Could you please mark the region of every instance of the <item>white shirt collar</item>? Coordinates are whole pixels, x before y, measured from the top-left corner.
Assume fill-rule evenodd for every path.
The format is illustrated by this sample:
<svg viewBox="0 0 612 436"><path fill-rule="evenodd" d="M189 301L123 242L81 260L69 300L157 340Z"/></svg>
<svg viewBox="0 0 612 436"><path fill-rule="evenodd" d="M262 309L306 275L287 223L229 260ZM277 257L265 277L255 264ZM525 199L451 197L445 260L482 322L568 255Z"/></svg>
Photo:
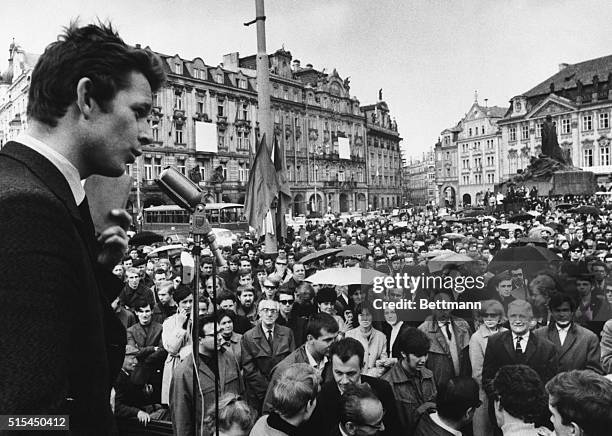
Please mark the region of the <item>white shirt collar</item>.
<svg viewBox="0 0 612 436"><path fill-rule="evenodd" d="M69 186L77 205L81 204L85 197L85 193L78 170L68 159L46 144L39 140L25 133L21 133L16 141L39 153L53 164L65 178Z"/></svg>
<svg viewBox="0 0 612 436"><path fill-rule="evenodd" d="M430 417L435 424L456 436L462 436L461 432L450 427L443 422L442 421L439 416L437 412L433 412L435 413L430 414Z"/></svg>
<svg viewBox="0 0 612 436"><path fill-rule="evenodd" d="M522 336L521 334L522 339L526 341L529 339L529 330L527 330ZM514 341L516 341L516 338L520 335L518 335L513 332L512 331L512 336Z"/></svg>
<svg viewBox="0 0 612 436"><path fill-rule="evenodd" d="M571 325L571 321L567 326L563 327L559 326L556 322L555 325L558 331L568 331L572 324Z"/></svg>

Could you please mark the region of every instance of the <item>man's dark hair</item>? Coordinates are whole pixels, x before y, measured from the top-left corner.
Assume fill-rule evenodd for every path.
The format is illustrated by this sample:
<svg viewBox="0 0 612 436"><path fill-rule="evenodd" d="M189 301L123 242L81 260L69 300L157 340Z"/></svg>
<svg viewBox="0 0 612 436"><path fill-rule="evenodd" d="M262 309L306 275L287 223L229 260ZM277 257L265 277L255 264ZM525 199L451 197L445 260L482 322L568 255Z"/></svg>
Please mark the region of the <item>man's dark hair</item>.
<svg viewBox="0 0 612 436"><path fill-rule="evenodd" d="M316 303L318 304L326 302L330 302L333 303L335 302L337 298L337 294L335 290L331 288L323 288L318 291L318 292L315 298Z"/></svg>
<svg viewBox="0 0 612 436"><path fill-rule="evenodd" d="M500 401L502 408L512 416L521 420L527 423L533 423L545 410L547 406L547 399L544 390L543 384L538 374L531 368L525 365L508 365L500 368L492 382L492 391L495 398Z"/></svg>
<svg viewBox="0 0 612 436"><path fill-rule="evenodd" d="M147 301L143 299L139 299L134 306L135 311L138 312L147 307L149 307L151 310L152 308L151 304Z"/></svg>
<svg viewBox="0 0 612 436"><path fill-rule="evenodd" d="M576 300L571 296L567 294L563 293L553 293L550 298L549 303L549 308L551 311L557 308L563 304L567 302L569 305L572 313L576 311L577 307Z"/></svg>
<svg viewBox="0 0 612 436"><path fill-rule="evenodd" d="M457 422L462 419L466 413L468 409L479 406L479 388L477 382L470 377L465 376L461 376L450 379L447 383L441 385L438 391L436 401L438 412L441 417Z"/></svg>
<svg viewBox="0 0 612 436"><path fill-rule="evenodd" d="M200 261L200 266L204 266L202 265L207 264L213 265L214 262L212 257L210 256L203 256Z"/></svg>
<svg viewBox="0 0 612 436"><path fill-rule="evenodd" d="M246 292L250 292L254 295L256 294L255 289L253 286L238 286L237 289L237 295L240 296L241 296L242 293L246 291Z"/></svg>
<svg viewBox="0 0 612 436"><path fill-rule="evenodd" d="M568 425L572 422L576 423L584 433L585 436L596 436L609 434L612 423L612 382L605 377L588 370L573 370L558 374L549 381L545 387L549 397L549 402L554 406L561 416L563 425Z"/></svg>
<svg viewBox="0 0 612 436"><path fill-rule="evenodd" d="M312 335L316 339L321 337L323 328L327 333L336 333L340 330L337 322L332 316L327 313L317 313L310 317L307 325L306 332L307 335Z"/></svg>
<svg viewBox="0 0 612 436"><path fill-rule="evenodd" d="M224 301L226 300L230 300L234 302L234 303L238 303L236 298L232 293L227 291L223 291L218 294L216 298L216 304L219 305Z"/></svg>
<svg viewBox="0 0 612 436"><path fill-rule="evenodd" d="M161 274L165 275L166 273L166 271L165 270L161 268L157 268L154 272L154 276L157 275Z"/></svg>
<svg viewBox="0 0 612 436"><path fill-rule="evenodd" d="M281 286L275 295L275 299L278 300L279 295L283 294L284 295L291 296L292 298L294 297L294 293L293 292L290 288L283 286Z"/></svg>
<svg viewBox="0 0 612 436"><path fill-rule="evenodd" d="M367 424L364 420L364 411L362 405L363 401L366 400L380 401L369 385L365 383L347 386L340 400L340 421L343 425L349 422L359 425Z"/></svg>
<svg viewBox="0 0 612 436"><path fill-rule="evenodd" d="M414 327L408 327L398 335L393 347L393 352L398 354L403 351L406 355L412 354L419 357L427 354L430 347L430 340L425 333Z"/></svg>
<svg viewBox="0 0 612 436"><path fill-rule="evenodd" d="M235 326L236 322L236 315L233 311L224 309L220 309L218 310L217 311L217 316L216 318L217 322L221 322L221 320L225 317L229 317Z"/></svg>
<svg viewBox="0 0 612 436"><path fill-rule="evenodd" d="M138 72L145 76L153 92L157 91L165 80L165 76L161 60L152 51L127 46L110 24L100 23L79 27L75 21L65 28L65 33L47 47L39 59L32 73L28 98L27 116L53 127L57 126L58 120L66 114L68 107L76 101L77 83L83 78L89 78L92 83L91 91L92 97L104 111L109 110L108 105L118 92L130 86L130 72Z"/></svg>
<svg viewBox="0 0 612 436"><path fill-rule="evenodd" d="M216 317L214 313L208 313L198 317L199 336L200 338L204 338L205 337L204 328L205 325L211 323L216 323L218 318Z"/></svg>
<svg viewBox="0 0 612 436"><path fill-rule="evenodd" d="M358 356L360 367L363 365L364 353L365 353L363 345L357 340L352 338L343 338L333 344L330 348L330 355L332 358L335 354L343 363L346 362L356 355Z"/></svg>

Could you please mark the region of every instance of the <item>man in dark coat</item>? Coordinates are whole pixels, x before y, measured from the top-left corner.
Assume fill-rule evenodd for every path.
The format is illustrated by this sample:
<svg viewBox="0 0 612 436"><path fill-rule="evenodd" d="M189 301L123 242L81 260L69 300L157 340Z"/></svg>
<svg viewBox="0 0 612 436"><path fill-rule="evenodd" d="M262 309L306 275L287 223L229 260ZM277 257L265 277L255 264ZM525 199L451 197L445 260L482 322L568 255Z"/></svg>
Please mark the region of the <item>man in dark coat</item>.
<svg viewBox="0 0 612 436"><path fill-rule="evenodd" d="M542 336L533 334L528 330L533 316L531 304L523 300L515 300L509 304L508 315L510 330L498 333L490 337L486 348L483 366L483 386L487 386L501 367L506 365L525 364L536 371L544 383L551 379L558 371L558 352L554 344Z"/></svg>
<svg viewBox="0 0 612 436"><path fill-rule="evenodd" d="M109 25L92 25L80 28L72 24L63 37L49 46L38 61L29 83L28 130L14 142L8 142L0 153L0 298L0 348L4 356L0 361L0 409L5 415L69 414L71 432L92 435L113 433L116 427L109 402L111 388L121 368L125 351L126 332L110 305L121 290L122 282L110 272L126 253L129 216L125 210L113 209L108 217L113 223L96 235L81 181L94 174L118 178L140 153L140 145L151 141L147 118L153 94L164 80L162 64L154 54L127 46Z"/></svg>
<svg viewBox="0 0 612 436"><path fill-rule="evenodd" d="M401 428L394 396L391 387L388 382L376 378L360 374L363 366L364 349L360 342L352 338L345 338L333 344L330 350L332 365L332 372L334 380L323 383L317 399L317 405L309 421L300 428L300 434L307 435L328 435L331 429L337 428L340 421L340 400L346 388L359 383L367 383L381 403L385 411L383 422L385 430L380 435L398 435L403 434Z"/></svg>

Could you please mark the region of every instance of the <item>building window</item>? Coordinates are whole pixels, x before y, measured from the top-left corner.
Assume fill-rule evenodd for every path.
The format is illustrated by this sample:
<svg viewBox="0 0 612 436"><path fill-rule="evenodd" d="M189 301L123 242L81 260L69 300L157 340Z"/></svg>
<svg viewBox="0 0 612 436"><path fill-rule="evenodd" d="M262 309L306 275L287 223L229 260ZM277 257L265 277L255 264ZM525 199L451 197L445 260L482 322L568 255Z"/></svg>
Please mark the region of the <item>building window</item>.
<svg viewBox="0 0 612 436"><path fill-rule="evenodd" d="M145 157L144 160L144 179L147 180L153 180L152 163L152 159L149 157Z"/></svg>
<svg viewBox="0 0 612 436"><path fill-rule="evenodd" d="M516 141L517 137L516 136L516 127L510 127L509 130L509 141Z"/></svg>
<svg viewBox="0 0 612 436"><path fill-rule="evenodd" d="M177 168L180 173L184 175L186 175L186 166L185 159L183 158L178 158L177 161Z"/></svg>
<svg viewBox="0 0 612 436"><path fill-rule="evenodd" d="M161 99L159 93L155 92L157 93L153 93L152 98L152 105L155 107L160 107L161 105Z"/></svg>
<svg viewBox="0 0 612 436"><path fill-rule="evenodd" d="M527 125L525 125L521 127L521 138L522 140L526 140L529 139L529 126Z"/></svg>
<svg viewBox="0 0 612 436"><path fill-rule="evenodd" d="M194 78L199 79L205 79L205 74L204 70L203 70L195 68L193 70L193 74Z"/></svg>
<svg viewBox="0 0 612 436"><path fill-rule="evenodd" d="M162 170L162 159L161 157L157 157L153 159L153 173L154 177L158 178Z"/></svg>
<svg viewBox="0 0 612 436"><path fill-rule="evenodd" d="M610 164L610 146L602 146L604 147L600 147L600 165L605 166L611 165Z"/></svg>
<svg viewBox="0 0 612 436"><path fill-rule="evenodd" d="M565 118L561 120L561 134L569 134L571 131L571 121L569 118Z"/></svg>
<svg viewBox="0 0 612 436"><path fill-rule="evenodd" d="M174 109L177 110L182 110L183 108L183 99L182 94L175 94L174 97Z"/></svg>
<svg viewBox="0 0 612 436"><path fill-rule="evenodd" d="M184 143L183 138L183 131L178 129L176 129L175 132L175 143L178 144L182 144Z"/></svg>
<svg viewBox="0 0 612 436"><path fill-rule="evenodd" d="M221 84L223 84L224 80L223 79L223 74L221 73L217 73L215 76L215 82Z"/></svg>
<svg viewBox="0 0 612 436"><path fill-rule="evenodd" d="M223 177L224 180L227 180L227 165L226 163L222 163L221 165Z"/></svg>
<svg viewBox="0 0 612 436"><path fill-rule="evenodd" d="M583 152L583 166L586 167L592 167L593 165L593 150L591 149L585 149Z"/></svg>
<svg viewBox="0 0 612 436"><path fill-rule="evenodd" d="M242 89L247 89L247 81L244 79L239 79L238 82L238 87Z"/></svg>
<svg viewBox="0 0 612 436"><path fill-rule="evenodd" d="M607 113L600 113L599 116L599 129L608 129L609 127L609 114Z"/></svg>
<svg viewBox="0 0 612 436"><path fill-rule="evenodd" d="M196 112L200 114L203 114L204 112L204 102L202 101L197 101L196 106Z"/></svg>
<svg viewBox="0 0 612 436"><path fill-rule="evenodd" d="M217 114L219 117L223 117L224 115L224 103L223 101L219 101L218 104L217 108L218 108Z"/></svg>
<svg viewBox="0 0 612 436"><path fill-rule="evenodd" d="M492 184L494 183L494 174L490 173L488 173L487 176L487 183Z"/></svg>
<svg viewBox="0 0 612 436"><path fill-rule="evenodd" d="M588 131L592 130L592 116L590 115L586 115L584 116L583 117L583 125L582 130L584 131Z"/></svg>
<svg viewBox="0 0 612 436"><path fill-rule="evenodd" d="M249 175L249 169L247 165L245 164L239 164L238 177L239 175L239 181L245 183L248 181Z"/></svg>
<svg viewBox="0 0 612 436"><path fill-rule="evenodd" d="M179 75L182 75L183 73L183 66L182 62L176 62L175 65L175 73Z"/></svg>
<svg viewBox="0 0 612 436"><path fill-rule="evenodd" d="M536 130L535 134L536 138L541 138L542 126L544 124L540 123L537 123L536 126Z"/></svg>
<svg viewBox="0 0 612 436"><path fill-rule="evenodd" d="M242 103L242 119L244 120L248 120L248 103L244 103L243 105Z"/></svg>
<svg viewBox="0 0 612 436"><path fill-rule="evenodd" d="M472 128L469 128L469 135L471 138L472 134Z"/></svg>
<svg viewBox="0 0 612 436"><path fill-rule="evenodd" d="M159 142L159 122L160 121L152 120L151 124L152 140L155 142Z"/></svg>
<svg viewBox="0 0 612 436"><path fill-rule="evenodd" d="M224 149L226 148L225 133L219 133L218 138L218 146L220 149Z"/></svg>

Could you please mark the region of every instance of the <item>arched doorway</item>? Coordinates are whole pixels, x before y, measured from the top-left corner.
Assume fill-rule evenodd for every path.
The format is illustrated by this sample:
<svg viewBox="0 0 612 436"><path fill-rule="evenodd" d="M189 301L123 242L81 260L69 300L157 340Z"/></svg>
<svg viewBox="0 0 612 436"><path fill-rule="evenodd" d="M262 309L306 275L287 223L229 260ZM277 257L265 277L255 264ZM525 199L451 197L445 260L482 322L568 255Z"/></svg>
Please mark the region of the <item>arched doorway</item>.
<svg viewBox="0 0 612 436"><path fill-rule="evenodd" d="M471 195L469 194L464 194L462 198L463 203L463 207L470 206L471 204Z"/></svg>
<svg viewBox="0 0 612 436"><path fill-rule="evenodd" d="M322 213L323 209L323 200L320 194L316 193L316 197L315 194L310 195L309 204L311 212L316 213Z"/></svg>
<svg viewBox="0 0 612 436"><path fill-rule="evenodd" d="M365 194L361 193L357 194L357 198L356 211L360 211L363 212L367 210L367 205L366 198Z"/></svg>
<svg viewBox="0 0 612 436"><path fill-rule="evenodd" d="M304 196L301 194L296 194L293 200L293 210L294 216L299 216L297 215L305 214L305 205Z"/></svg>
<svg viewBox="0 0 612 436"><path fill-rule="evenodd" d="M447 207L455 207L456 203L456 193L454 188L450 186L447 186L447 187L443 189L442 202L442 206Z"/></svg>
<svg viewBox="0 0 612 436"><path fill-rule="evenodd" d="M344 212L348 212L349 210L349 206L348 195L345 193L340 193L339 200L339 208L341 213Z"/></svg>

